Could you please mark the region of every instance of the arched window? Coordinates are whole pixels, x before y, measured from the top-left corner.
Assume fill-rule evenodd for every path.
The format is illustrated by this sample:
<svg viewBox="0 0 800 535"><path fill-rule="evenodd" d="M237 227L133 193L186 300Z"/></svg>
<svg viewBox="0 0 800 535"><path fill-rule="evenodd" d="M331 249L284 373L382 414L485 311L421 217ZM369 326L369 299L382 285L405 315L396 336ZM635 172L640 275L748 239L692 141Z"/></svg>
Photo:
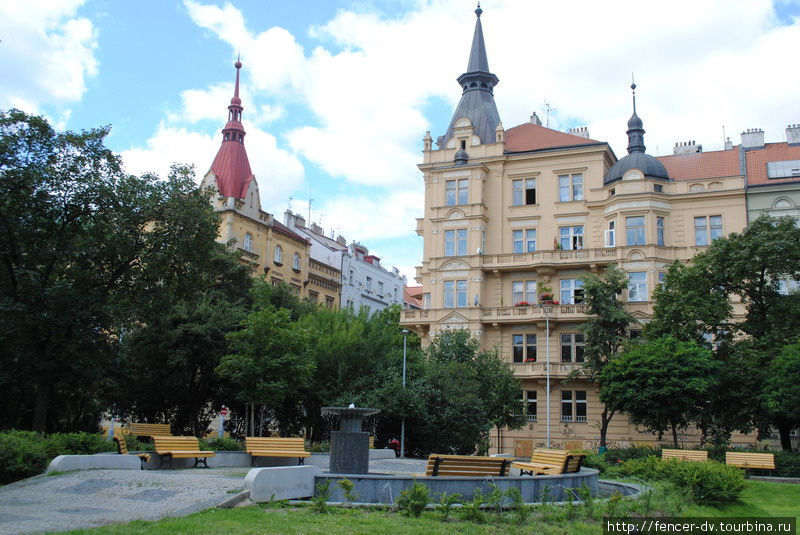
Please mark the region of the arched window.
<svg viewBox="0 0 800 535"><path fill-rule="evenodd" d="M273 259L275 264L282 264L282 249L280 245L276 245L274 251L274 257Z"/></svg>
<svg viewBox="0 0 800 535"><path fill-rule="evenodd" d="M252 235L249 233L245 233L243 243L243 247L245 251L252 252L253 250L253 244Z"/></svg>
<svg viewBox="0 0 800 535"><path fill-rule="evenodd" d="M298 253L294 253L293 262L293 269L299 272L300 268L300 256Z"/></svg>

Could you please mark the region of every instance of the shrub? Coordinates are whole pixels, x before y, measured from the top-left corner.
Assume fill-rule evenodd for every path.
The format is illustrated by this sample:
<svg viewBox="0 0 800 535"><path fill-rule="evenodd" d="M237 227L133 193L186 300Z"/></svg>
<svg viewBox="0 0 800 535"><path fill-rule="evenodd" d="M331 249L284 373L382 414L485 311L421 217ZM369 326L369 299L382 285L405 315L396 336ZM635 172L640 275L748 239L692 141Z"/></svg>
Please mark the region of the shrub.
<svg viewBox="0 0 800 535"><path fill-rule="evenodd" d="M112 452L117 450L116 445L113 441L109 441L106 435L91 433L80 432L78 433L55 433L48 436L44 439L44 443L46 451L49 457L52 458L58 455L89 455L104 452Z"/></svg>
<svg viewBox="0 0 800 535"><path fill-rule="evenodd" d="M311 499L312 505L312 510L316 513L322 514L327 513L327 505L330 495L330 482L329 479L315 485L315 492Z"/></svg>
<svg viewBox="0 0 800 535"><path fill-rule="evenodd" d="M520 490L516 487L510 487L506 490L506 494L511 501L511 504L514 516L518 525L522 525L526 523L531 511L531 507L525 504Z"/></svg>
<svg viewBox="0 0 800 535"><path fill-rule="evenodd" d="M659 450L648 446L631 446L633 447L621 448L609 448L603 456L605 462L609 465L613 465L619 462L623 462L635 459L642 459L659 454Z"/></svg>
<svg viewBox="0 0 800 535"><path fill-rule="evenodd" d="M230 437L215 437L210 439L201 439L200 442L201 449L207 449L211 451L243 451L244 447L242 443L235 439Z"/></svg>
<svg viewBox="0 0 800 535"><path fill-rule="evenodd" d="M784 477L800 477L800 453L796 452L791 452L781 451L775 453L776 475Z"/></svg>
<svg viewBox="0 0 800 535"><path fill-rule="evenodd" d="M453 494L449 494L446 492L439 493L440 499L439 505L435 508L442 514L442 522L447 522L451 513L453 505L460 502L461 498L461 495L457 493Z"/></svg>
<svg viewBox="0 0 800 535"><path fill-rule="evenodd" d="M353 493L354 487L354 483L345 477L344 479L338 481L338 484L342 490L346 500L351 504L355 502L357 498L357 494Z"/></svg>
<svg viewBox="0 0 800 535"><path fill-rule="evenodd" d="M49 458L41 436L33 432L11 430L0 433L0 484L5 484L36 475L44 471Z"/></svg>
<svg viewBox="0 0 800 535"><path fill-rule="evenodd" d="M322 442L314 443L307 448L310 453L326 453L330 452L330 443L326 441Z"/></svg>
<svg viewBox="0 0 800 535"><path fill-rule="evenodd" d="M411 487L408 487L401 492L397 502L399 510L408 516L419 517L430 501L430 490L426 485L415 481Z"/></svg>
<svg viewBox="0 0 800 535"><path fill-rule="evenodd" d="M584 459L582 466L598 469L602 475L607 469L608 465L603 456L598 454L592 453L588 453Z"/></svg>
<svg viewBox="0 0 800 535"><path fill-rule="evenodd" d="M126 435L125 438L126 442L129 452L138 451L155 451L154 443L150 442L142 442L138 440L135 436L131 435Z"/></svg>
<svg viewBox="0 0 800 535"><path fill-rule="evenodd" d="M476 488L474 492L472 501L464 502L460 512L463 520L469 521L481 524L486 521L486 516L482 508L484 501L484 497L482 491Z"/></svg>

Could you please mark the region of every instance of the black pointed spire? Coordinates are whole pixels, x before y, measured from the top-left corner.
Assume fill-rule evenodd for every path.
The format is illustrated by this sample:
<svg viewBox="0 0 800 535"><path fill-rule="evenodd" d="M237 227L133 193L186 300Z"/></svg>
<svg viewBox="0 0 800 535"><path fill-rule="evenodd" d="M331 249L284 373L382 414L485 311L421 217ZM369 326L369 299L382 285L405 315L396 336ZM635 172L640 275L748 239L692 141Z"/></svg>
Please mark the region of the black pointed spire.
<svg viewBox="0 0 800 535"><path fill-rule="evenodd" d="M479 3L475 13L477 18L468 63L467 71L457 79L463 91L461 101L456 109L448 129L439 146L446 142L453 136L454 124L461 117L469 118L476 134L480 137L482 143L495 143L495 129L500 120L493 97L493 88L500 80L489 71L488 61L480 17L483 12Z"/></svg>
<svg viewBox="0 0 800 535"><path fill-rule="evenodd" d="M633 113L628 122L628 127L627 134L629 138L628 153L639 152L644 153L646 149L644 142L644 134L643 123L636 112L636 98L635 91L637 87L632 76L632 82L631 86L633 103Z"/></svg>

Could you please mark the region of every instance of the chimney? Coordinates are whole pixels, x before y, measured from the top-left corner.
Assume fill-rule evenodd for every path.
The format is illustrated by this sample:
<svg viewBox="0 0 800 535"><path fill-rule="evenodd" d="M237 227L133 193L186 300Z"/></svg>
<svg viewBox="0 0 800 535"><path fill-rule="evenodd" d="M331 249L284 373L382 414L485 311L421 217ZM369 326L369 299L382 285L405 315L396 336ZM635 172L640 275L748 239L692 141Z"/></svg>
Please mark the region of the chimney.
<svg viewBox="0 0 800 535"><path fill-rule="evenodd" d="M538 116L536 112L533 112L530 118L530 123L533 124L540 126L542 125L542 123Z"/></svg>
<svg viewBox="0 0 800 535"><path fill-rule="evenodd" d="M587 126L581 126L583 127L570 128L568 131L569 134L584 138L589 139L589 132Z"/></svg>
<svg viewBox="0 0 800 535"><path fill-rule="evenodd" d="M310 227L310 230L316 234L324 236L324 232L322 228L318 225L316 223L312 223Z"/></svg>
<svg viewBox="0 0 800 535"><path fill-rule="evenodd" d="M702 145L697 145L695 140L689 140L691 141L680 142L676 142L673 148L673 154L678 155L698 153L702 153Z"/></svg>
<svg viewBox="0 0 800 535"><path fill-rule="evenodd" d="M294 228L295 224L295 217L292 211L288 209L284 212L284 223L287 227L292 228Z"/></svg>
<svg viewBox="0 0 800 535"><path fill-rule="evenodd" d="M336 239L336 242L340 245L344 247L346 247L347 243L345 238L343 236L339 235L338 235Z"/></svg>
<svg viewBox="0 0 800 535"><path fill-rule="evenodd" d="M765 143L764 140L764 132L762 129L755 128L749 129L741 133L742 147L746 149L763 148Z"/></svg>
<svg viewBox="0 0 800 535"><path fill-rule="evenodd" d="M800 124L789 124L786 129L786 135L787 143L792 144L800 144Z"/></svg>
<svg viewBox="0 0 800 535"><path fill-rule="evenodd" d="M732 150L733 146L733 145L729 136L726 140L725 143L725 151Z"/></svg>

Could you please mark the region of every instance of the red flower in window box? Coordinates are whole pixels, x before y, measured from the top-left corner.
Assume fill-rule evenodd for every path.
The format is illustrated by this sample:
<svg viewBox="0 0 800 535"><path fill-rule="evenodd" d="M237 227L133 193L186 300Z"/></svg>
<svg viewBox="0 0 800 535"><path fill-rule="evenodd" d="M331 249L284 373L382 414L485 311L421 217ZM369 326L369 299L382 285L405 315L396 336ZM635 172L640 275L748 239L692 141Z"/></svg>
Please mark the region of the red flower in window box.
<svg viewBox="0 0 800 535"><path fill-rule="evenodd" d="M528 302L523 300L514 304L515 307L532 306Z"/></svg>
<svg viewBox="0 0 800 535"><path fill-rule="evenodd" d="M527 358L526 357L525 362L533 363L531 362L536 362L536 359L534 358Z"/></svg>

